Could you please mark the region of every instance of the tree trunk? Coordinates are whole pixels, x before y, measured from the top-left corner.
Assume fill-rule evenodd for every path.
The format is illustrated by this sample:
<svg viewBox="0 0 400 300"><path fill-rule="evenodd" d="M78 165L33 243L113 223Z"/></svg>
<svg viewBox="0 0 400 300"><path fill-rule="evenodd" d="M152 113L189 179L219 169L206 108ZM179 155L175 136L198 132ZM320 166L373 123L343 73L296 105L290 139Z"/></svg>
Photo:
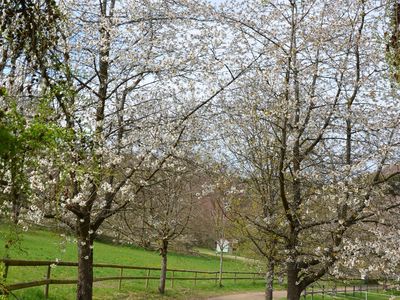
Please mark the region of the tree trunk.
<svg viewBox="0 0 400 300"><path fill-rule="evenodd" d="M273 289L274 271L275 263L273 259L270 259L268 263L268 267L266 275L266 283L265 300L272 300L273 298Z"/></svg>
<svg viewBox="0 0 400 300"><path fill-rule="evenodd" d="M85 219L81 219L77 221L78 235L78 273L77 296L77 300L91 300L93 295L93 239L89 233L90 220L88 215Z"/></svg>
<svg viewBox="0 0 400 300"><path fill-rule="evenodd" d="M22 187L21 184L21 179L18 179L17 173L18 175L17 167L13 165L17 164L16 163L13 158L12 162L11 177L11 182L12 186L11 186L12 208L12 222L16 225L18 224L21 207L21 191Z"/></svg>
<svg viewBox="0 0 400 300"><path fill-rule="evenodd" d="M220 260L219 275L218 286L221 287L223 286L222 283L223 265L223 253L224 245L221 245L220 248Z"/></svg>
<svg viewBox="0 0 400 300"><path fill-rule="evenodd" d="M16 226L19 222L19 218L21 207L21 205L18 198L14 198L12 202L12 221Z"/></svg>
<svg viewBox="0 0 400 300"><path fill-rule="evenodd" d="M301 295L301 290L300 286L296 283L298 278L298 275L299 271L294 262L291 262L287 264L287 300L299 300Z"/></svg>
<svg viewBox="0 0 400 300"><path fill-rule="evenodd" d="M167 262L168 244L168 240L163 240L162 242L162 246L160 250L160 255L162 256L161 263L161 269L160 280L159 291L162 295L163 294L165 293L165 289L167 270Z"/></svg>

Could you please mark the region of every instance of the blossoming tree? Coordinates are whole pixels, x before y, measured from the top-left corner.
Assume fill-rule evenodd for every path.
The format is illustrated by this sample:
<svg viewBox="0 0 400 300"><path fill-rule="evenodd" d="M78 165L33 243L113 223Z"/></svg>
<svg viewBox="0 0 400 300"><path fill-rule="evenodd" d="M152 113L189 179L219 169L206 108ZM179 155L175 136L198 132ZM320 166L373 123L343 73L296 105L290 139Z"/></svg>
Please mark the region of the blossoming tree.
<svg viewBox="0 0 400 300"><path fill-rule="evenodd" d="M236 53L235 61L247 56L262 57L240 82L240 86L225 98L226 118L222 118L227 130L224 136L225 145L236 155L225 155L245 178L254 178L269 187L268 178L263 178L260 166L276 165L272 173L277 194L273 218L265 218L261 214L251 222L264 227L272 235L284 242L284 255L287 273L288 299L299 299L302 290L329 272L333 272L341 254L346 252L347 239L354 243L352 231L359 224L378 214L384 217L400 205L396 197L392 203L384 202L387 181L398 173L388 174L381 172L386 166L398 162L399 130L399 111L398 90L392 87L384 52L386 22L384 5L375 1L341 2L333 1L303 2L293 1L237 1L230 9L226 7L221 11L227 24L234 24L236 29L232 53ZM260 154L260 145L265 148L264 157L253 157Z"/></svg>
<svg viewBox="0 0 400 300"><path fill-rule="evenodd" d="M213 43L212 27L201 11L209 9L205 3L162 1L157 2L137 1L118 2L114 0L82 2L73 0L60 3L60 8L67 19L62 30L62 37L54 54L60 67L43 73L44 89L53 96L54 115L71 137L54 159L49 159L42 168L45 172L38 171L31 177L34 182L44 182L39 177L51 173L57 191L52 202L40 206L44 211L43 216L63 222L72 228L76 234L78 242L78 278L77 299L91 299L93 278L93 242L97 232L106 219L125 209L141 190L146 187L159 170L180 151L180 142L185 139L188 131L196 128L195 113L206 107L212 99L244 73L238 71L231 79L223 76L219 79L214 76L221 68L219 64L211 65L213 53L207 45ZM37 185L36 190L46 189L46 185Z"/></svg>

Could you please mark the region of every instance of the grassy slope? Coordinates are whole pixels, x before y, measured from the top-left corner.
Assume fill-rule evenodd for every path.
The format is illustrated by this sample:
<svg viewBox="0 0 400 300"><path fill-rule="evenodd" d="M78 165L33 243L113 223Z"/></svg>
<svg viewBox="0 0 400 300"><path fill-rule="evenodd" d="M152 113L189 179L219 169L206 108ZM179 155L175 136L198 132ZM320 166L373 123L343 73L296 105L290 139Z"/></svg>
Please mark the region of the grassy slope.
<svg viewBox="0 0 400 300"><path fill-rule="evenodd" d="M10 258L19 259L50 260L59 259L65 261L76 261L76 244L72 241L68 242L58 234L44 231L33 230L22 235L21 242L12 248L9 254ZM96 242L94 248L94 261L100 263L124 264L129 265L159 267L160 257L156 251L148 251L138 248L112 245ZM213 281L199 281L195 288L193 281L180 281L175 283L174 289L169 289L165 298L182 299L191 299L205 295L227 292L251 290L262 290L262 282L253 284L251 280L241 282L235 285L232 281L225 281L222 289L216 287ZM157 281L151 281L148 289L144 289L144 280L138 281L124 281L122 291L118 292L118 283L112 281L96 283L94 293L96 299L157 299ZM217 257L206 255L194 256L171 253L169 257L169 268L204 270L217 270L219 262ZM46 273L46 267L12 267L9 271L7 282L18 282L43 279ZM75 292L74 285L64 286L50 286L50 295L52 299L72 299ZM243 261L227 259L224 265L225 271L251 271L253 267ZM52 278L76 278L76 269L65 267L54 267L52 271ZM32 288L15 292L23 299L42 299L43 288ZM120 271L116 269L95 269L95 276L118 276ZM7 239L8 229L4 226L0 226L0 251L4 251L4 245ZM129 276L138 275L145 275L144 271L125 271L124 275ZM176 277L186 275L176 273ZM157 272L151 275L158 276Z"/></svg>

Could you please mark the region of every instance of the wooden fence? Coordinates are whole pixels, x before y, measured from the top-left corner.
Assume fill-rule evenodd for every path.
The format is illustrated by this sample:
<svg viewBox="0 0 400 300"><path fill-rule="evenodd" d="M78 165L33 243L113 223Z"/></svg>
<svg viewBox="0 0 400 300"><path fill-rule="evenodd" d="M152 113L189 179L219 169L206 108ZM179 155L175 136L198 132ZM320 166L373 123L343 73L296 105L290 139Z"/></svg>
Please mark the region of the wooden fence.
<svg viewBox="0 0 400 300"><path fill-rule="evenodd" d="M355 296L355 293L360 292L367 292L372 291L377 292L388 289L386 285L353 285L337 287L331 287L327 288L323 285L318 287L312 286L304 290L302 297L305 299L310 295L312 300L314 299L314 295L318 294L323 296L328 295L326 296L336 295L340 293L347 295Z"/></svg>
<svg viewBox="0 0 400 300"><path fill-rule="evenodd" d="M9 284L4 285L2 289L0 287L0 294L8 293L12 291L31 287L44 286L44 295L48 299L50 285L55 284L63 285L68 284L77 284L77 279L51 279L51 271L54 266L61 267L77 267L79 263L73 262L45 261L15 260L6 259L0 260L5 266L3 277L7 278L10 267L47 267L44 279L32 281ZM143 267L126 265L106 264L94 263L92 268L98 268L119 269L119 276L101 277L94 278L93 282L108 281L118 281L118 288L121 289L123 280L143 280L146 288L149 286L149 280L159 280L160 276L155 276L154 272L160 272L160 268L148 267ZM219 272L215 271L187 270L183 269L168 269L166 273L170 275L166 279L170 281L171 287L174 287L174 282L179 280L186 281L193 281L194 285L199 281L213 281L217 284ZM257 280L264 280L264 274L256 272L247 272L225 271L223 274L223 280L233 280L235 283L239 280L251 280L254 282ZM124 276L124 270L141 270L145 272L146 276ZM184 273L192 275L184 277L176 275Z"/></svg>

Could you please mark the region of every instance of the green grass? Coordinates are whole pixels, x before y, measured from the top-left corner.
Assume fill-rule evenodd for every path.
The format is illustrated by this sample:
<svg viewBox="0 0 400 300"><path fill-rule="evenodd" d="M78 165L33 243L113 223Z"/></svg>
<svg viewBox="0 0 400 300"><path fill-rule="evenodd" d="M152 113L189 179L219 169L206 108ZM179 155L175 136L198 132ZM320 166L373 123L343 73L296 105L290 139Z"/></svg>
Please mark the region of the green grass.
<svg viewBox="0 0 400 300"><path fill-rule="evenodd" d="M46 260L77 261L77 256L76 244L70 236L68 241L57 233L39 230L31 230L20 235L21 241L12 247L8 254L11 259ZM205 296L238 291L263 290L263 282L259 281L253 284L252 280L238 281L236 285L232 280L225 280L223 288L217 287L212 279L208 281L198 281L195 287L193 281L175 281L174 288L170 288L170 282L167 282L167 293L164 299L187 299L195 297L200 298ZM94 243L94 263L101 263L120 264L137 266L160 267L160 257L156 251L147 251L140 248L124 246L119 246L98 242ZM158 280L151 280L147 290L144 286L144 280L122 282L122 290L118 292L118 281L110 281L95 283L94 288L94 299L160 299L157 290ZM218 271L219 262L218 257L207 255L194 256L174 253L170 253L168 259L168 267L172 269L185 269ZM7 279L7 284L44 279L48 267L10 267ZM75 285L50 285L50 299L64 300L73 298L76 291ZM224 271L254 271L254 266L239 260L226 259L224 265ZM51 271L51 278L66 279L76 279L76 268L56 266ZM14 291L20 299L43 299L43 287ZM119 276L120 269L94 268L94 277L113 276ZM9 229L3 225L0 229L0 251L4 251L4 246L9 237ZM124 276L146 276L145 271L137 270L124 270ZM185 273L177 273L174 277L188 277ZM156 271L152 271L151 275L156 277L160 274Z"/></svg>

